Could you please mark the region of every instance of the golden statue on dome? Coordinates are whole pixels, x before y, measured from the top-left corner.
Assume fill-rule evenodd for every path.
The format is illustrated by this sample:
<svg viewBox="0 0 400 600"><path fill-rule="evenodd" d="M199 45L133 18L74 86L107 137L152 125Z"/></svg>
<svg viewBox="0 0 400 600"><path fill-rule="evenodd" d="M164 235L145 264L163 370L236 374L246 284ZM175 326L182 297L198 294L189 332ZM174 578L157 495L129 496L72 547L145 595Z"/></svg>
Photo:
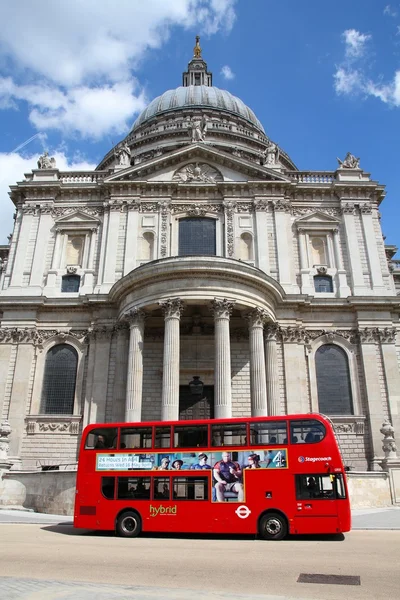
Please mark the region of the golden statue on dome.
<svg viewBox="0 0 400 600"><path fill-rule="evenodd" d="M200 36L197 35L196 38L196 44L194 48L194 57L197 58L201 58L201 53L202 49L201 49L199 41L200 41Z"/></svg>

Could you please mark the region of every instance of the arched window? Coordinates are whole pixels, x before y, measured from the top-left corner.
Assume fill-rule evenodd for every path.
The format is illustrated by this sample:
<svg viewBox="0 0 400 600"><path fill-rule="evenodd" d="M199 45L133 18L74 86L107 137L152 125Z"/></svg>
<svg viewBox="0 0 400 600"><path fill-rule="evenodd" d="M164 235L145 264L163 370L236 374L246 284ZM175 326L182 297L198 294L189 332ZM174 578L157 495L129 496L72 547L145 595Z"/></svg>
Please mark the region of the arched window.
<svg viewBox="0 0 400 600"><path fill-rule="evenodd" d="M320 293L328 293L333 292L333 283L332 278L331 276L323 275L318 275L314 277L314 286L315 292Z"/></svg>
<svg viewBox="0 0 400 600"><path fill-rule="evenodd" d="M325 344L318 348L315 355L315 360L318 396L319 408L320 412L330 415L348 415L353 414L353 407L348 358L344 350L335 344Z"/></svg>
<svg viewBox="0 0 400 600"><path fill-rule="evenodd" d="M216 255L216 221L211 218L200 218L195 217L191 218L184 218L179 221L179 255Z"/></svg>
<svg viewBox="0 0 400 600"><path fill-rule="evenodd" d="M149 261L154 259L154 234L151 232L144 232L141 242L140 259L143 260L149 260Z"/></svg>
<svg viewBox="0 0 400 600"><path fill-rule="evenodd" d="M71 346L67 344L60 344L51 348L46 355L40 412L43 414L72 414L73 412L78 356L76 350Z"/></svg>
<svg viewBox="0 0 400 600"><path fill-rule="evenodd" d="M240 237L239 258L242 260L248 261L253 259L253 241L251 233L244 232Z"/></svg>

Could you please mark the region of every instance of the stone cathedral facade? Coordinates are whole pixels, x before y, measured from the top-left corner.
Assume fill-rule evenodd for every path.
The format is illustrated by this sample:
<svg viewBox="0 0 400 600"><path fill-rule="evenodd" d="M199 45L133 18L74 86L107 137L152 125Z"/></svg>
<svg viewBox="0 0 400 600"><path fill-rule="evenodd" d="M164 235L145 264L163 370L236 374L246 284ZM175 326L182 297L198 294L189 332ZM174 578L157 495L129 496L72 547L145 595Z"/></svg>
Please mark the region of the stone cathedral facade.
<svg viewBox="0 0 400 600"><path fill-rule="evenodd" d="M393 273L393 247L386 253L378 215L385 189L361 168L359 159L349 154L330 172L300 171L278 143L270 140L253 111L231 93L214 87L198 41L181 86L161 94L139 115L127 137L111 150L93 172L61 172L46 152L40 159L37 168L11 187L10 197L16 208L15 223L9 247L1 246L0 305L0 416L11 425L9 457L14 470L75 463L82 427L91 422L134 421L273 415L317 411L332 417L347 465L354 470L379 470L383 455L381 427L386 419L400 432L399 318L400 308Z"/></svg>

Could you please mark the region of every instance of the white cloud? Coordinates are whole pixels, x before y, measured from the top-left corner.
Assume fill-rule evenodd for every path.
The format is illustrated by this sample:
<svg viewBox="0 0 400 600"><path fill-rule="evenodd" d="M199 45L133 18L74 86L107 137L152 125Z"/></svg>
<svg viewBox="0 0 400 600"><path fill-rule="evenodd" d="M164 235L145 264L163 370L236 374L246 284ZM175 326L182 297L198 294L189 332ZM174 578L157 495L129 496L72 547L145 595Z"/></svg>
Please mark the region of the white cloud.
<svg viewBox="0 0 400 600"><path fill-rule="evenodd" d="M347 95L355 94L361 91L363 87L361 74L355 70L347 70L343 67L339 67L334 75L334 86L335 90L338 94L342 94Z"/></svg>
<svg viewBox="0 0 400 600"><path fill-rule="evenodd" d="M222 76L227 80L231 80L235 78L235 75L231 69L228 65L226 65L222 67L221 72Z"/></svg>
<svg viewBox="0 0 400 600"><path fill-rule="evenodd" d="M346 47L346 57L350 59L354 59L362 57L364 55L366 42L372 38L369 34L363 34L354 29L349 29L344 31L342 35L344 39Z"/></svg>
<svg viewBox="0 0 400 600"><path fill-rule="evenodd" d="M2 8L2 19L8 26L0 28L0 54L12 77L3 77L0 82L0 108L19 108L20 101L29 103L30 121L38 128L62 130L64 134L80 133L85 136L98 137L110 132L121 133L127 130L127 122L144 106L144 97L139 84L131 74L149 50L161 47L168 38L173 27L194 28L196 33L210 35L231 30L236 17L234 7L237 0L147 0L143 2L119 0L117 6L112 0L70 0L64 3L43 0L32 10L31 0L19 0L18 3L7 2ZM28 19L20 19L21 14L29 15Z"/></svg>
<svg viewBox="0 0 400 600"><path fill-rule="evenodd" d="M8 195L10 182L22 181L24 178L24 174L37 167L38 154L33 155L26 157L16 153L0 153L0 212L2 217L0 221L0 244L7 244L7 236L12 232L14 222L12 218L15 208ZM56 152L51 154L56 158L57 167L61 170L92 170L97 166L84 160L70 162L63 152Z"/></svg>
<svg viewBox="0 0 400 600"><path fill-rule="evenodd" d="M390 17L396 17L397 15L397 11L389 5L386 5L384 9L383 14Z"/></svg>

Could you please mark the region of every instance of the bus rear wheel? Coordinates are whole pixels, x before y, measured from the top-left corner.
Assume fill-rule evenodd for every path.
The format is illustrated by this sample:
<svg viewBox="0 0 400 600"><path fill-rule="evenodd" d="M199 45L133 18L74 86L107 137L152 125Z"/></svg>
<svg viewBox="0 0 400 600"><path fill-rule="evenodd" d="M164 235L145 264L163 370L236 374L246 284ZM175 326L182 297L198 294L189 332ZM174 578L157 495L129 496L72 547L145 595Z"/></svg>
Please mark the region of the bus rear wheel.
<svg viewBox="0 0 400 600"><path fill-rule="evenodd" d="M139 514L134 511L126 511L118 516L116 523L116 531L119 536L123 537L127 537L131 538L136 537L141 533L142 525L141 518Z"/></svg>
<svg viewBox="0 0 400 600"><path fill-rule="evenodd" d="M262 538L266 540L281 540L285 538L288 531L286 519L278 513L267 513L261 517L259 524L259 533Z"/></svg>

